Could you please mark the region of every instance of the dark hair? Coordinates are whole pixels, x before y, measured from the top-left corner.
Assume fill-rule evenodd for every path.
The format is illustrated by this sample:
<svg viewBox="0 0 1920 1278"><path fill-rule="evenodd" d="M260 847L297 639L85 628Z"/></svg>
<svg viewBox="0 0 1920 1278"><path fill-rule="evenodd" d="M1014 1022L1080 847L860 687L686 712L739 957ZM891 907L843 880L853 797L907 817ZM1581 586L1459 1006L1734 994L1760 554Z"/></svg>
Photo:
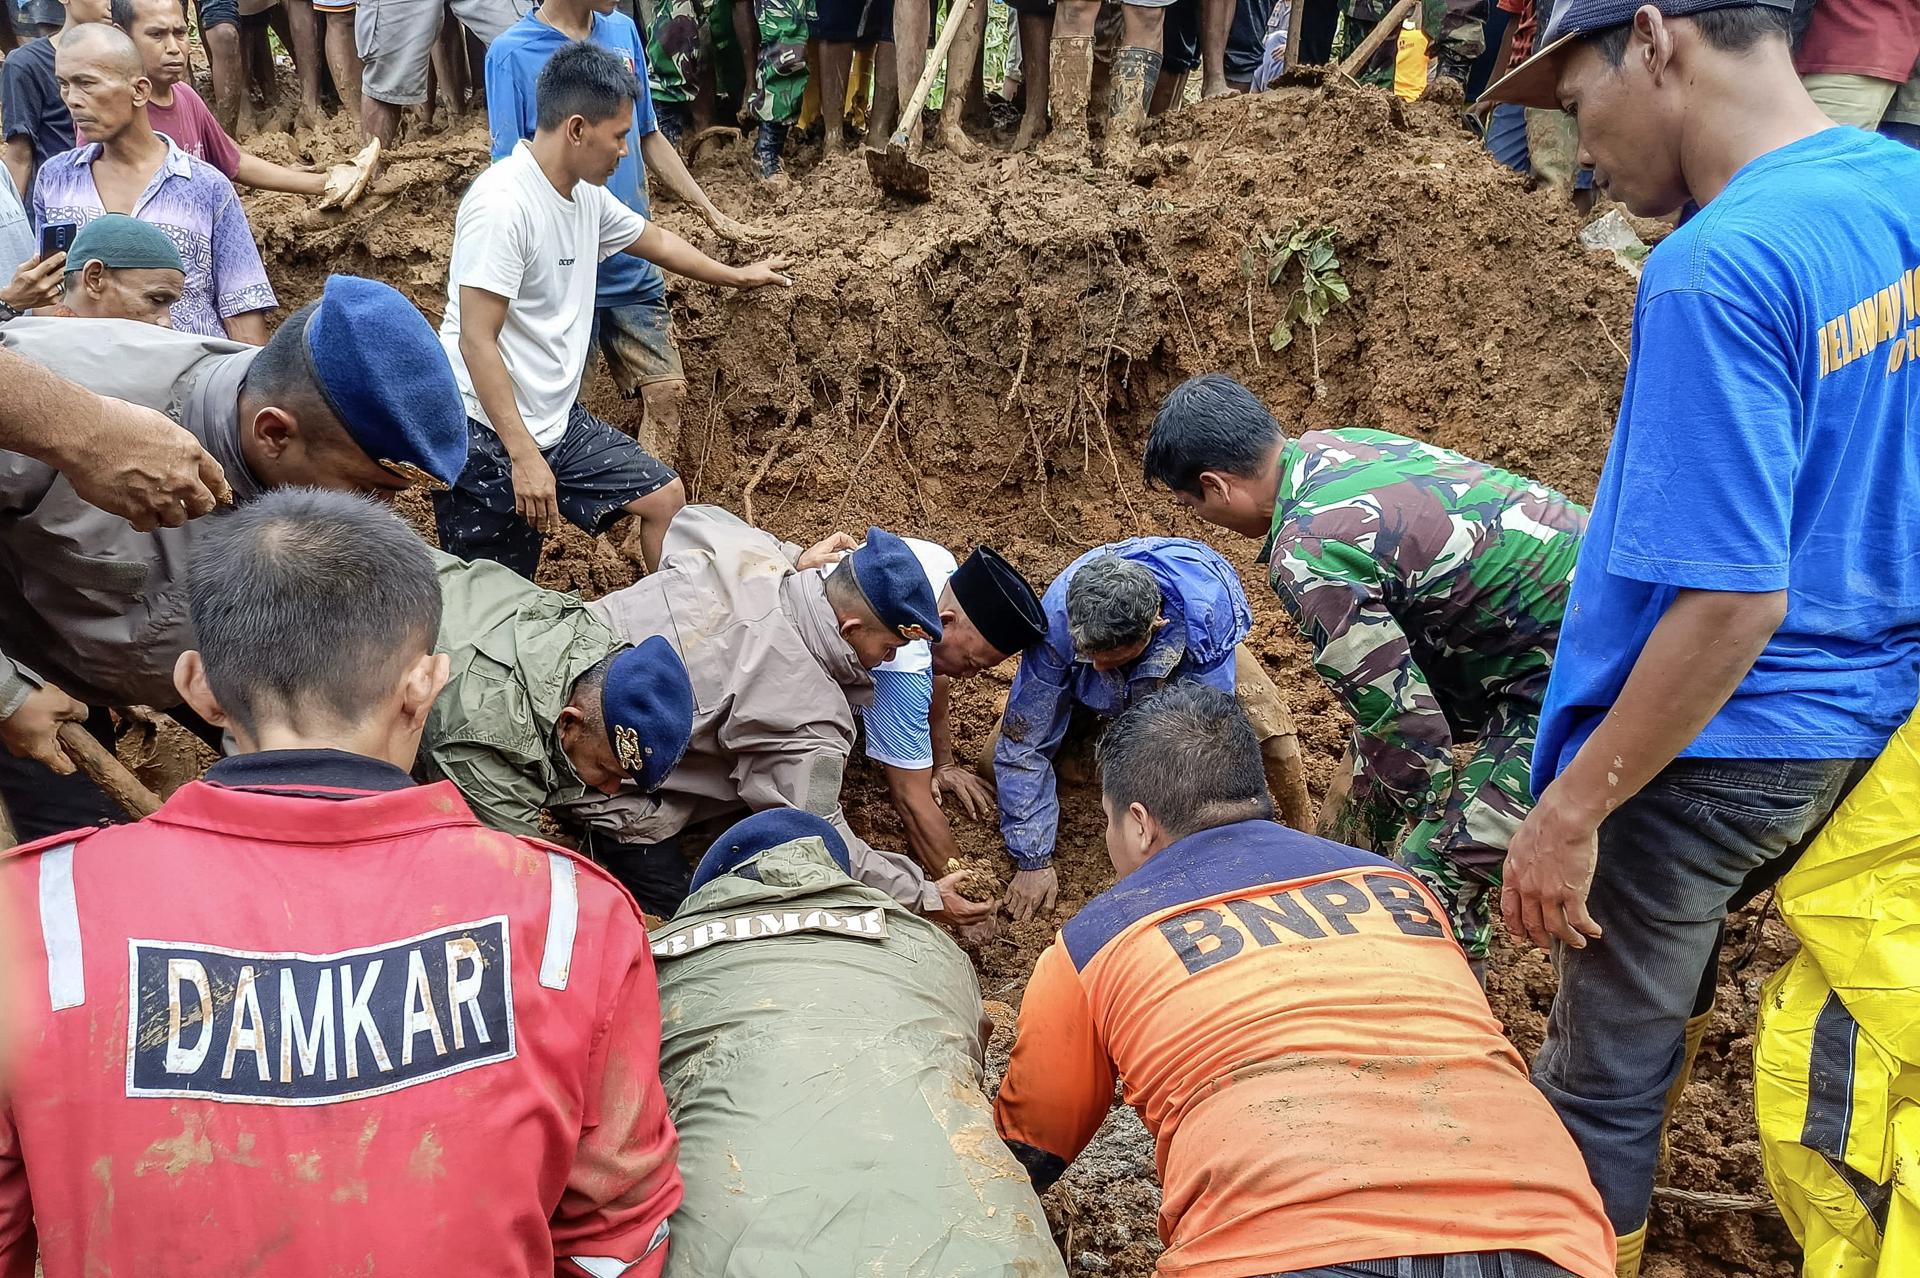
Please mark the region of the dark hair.
<svg viewBox="0 0 1920 1278"><path fill-rule="evenodd" d="M319 384L306 344L306 327L320 303L317 299L293 311L275 330L244 373L239 397L244 410L273 406L293 412L303 431L312 432L313 440L330 446L358 448Z"/></svg>
<svg viewBox="0 0 1920 1278"><path fill-rule="evenodd" d="M110 20L113 25L132 35L136 21L138 0L110 0ZM186 5L180 0L167 0L168 4L180 13L183 20L187 15Z"/></svg>
<svg viewBox="0 0 1920 1278"><path fill-rule="evenodd" d="M606 730L603 705L605 683L614 660L625 648L621 647L607 654L580 675L570 689L567 704L581 711L584 728L604 734Z"/></svg>
<svg viewBox="0 0 1920 1278"><path fill-rule="evenodd" d="M875 625L882 625L878 613L860 585L853 567L852 555L847 555L825 577L824 586L827 599L839 615L853 614Z"/></svg>
<svg viewBox="0 0 1920 1278"><path fill-rule="evenodd" d="M597 123L631 110L642 92L634 71L622 59L604 47L584 41L568 44L551 56L536 81L536 129L545 130L559 128L568 118L578 115Z"/></svg>
<svg viewBox="0 0 1920 1278"><path fill-rule="evenodd" d="M1198 497L1201 493L1199 474L1210 469L1248 478L1257 472L1276 443L1285 437L1280 423L1244 385L1224 373L1209 373L1190 378L1167 395L1154 420L1143 460L1147 486L1157 484Z"/></svg>
<svg viewBox="0 0 1920 1278"><path fill-rule="evenodd" d="M306 346L306 327L320 303L316 299L293 311L277 328L249 366L244 376L243 385L247 392L269 402L295 397L322 397Z"/></svg>
<svg viewBox="0 0 1920 1278"><path fill-rule="evenodd" d="M1138 562L1109 553L1095 557L1077 569L1068 584L1065 603L1070 637L1077 652L1083 655L1105 653L1132 646L1149 637L1163 606L1161 590L1150 569Z"/></svg>
<svg viewBox="0 0 1920 1278"><path fill-rule="evenodd" d="M1251 819L1271 819L1273 811L1258 740L1235 696L1190 680L1179 680L1129 707L1106 731L1096 750L1104 799L1116 813L1138 802L1176 839L1213 827Z"/></svg>
<svg viewBox="0 0 1920 1278"><path fill-rule="evenodd" d="M189 603L209 684L224 710L251 734L264 716L325 713L340 723L359 723L389 694L404 665L433 650L441 618L441 594L433 561L424 543L398 515L367 497L308 488L275 490L233 512L197 523L190 564Z"/></svg>
<svg viewBox="0 0 1920 1278"><path fill-rule="evenodd" d="M1727 7L1707 10L1687 16L1708 46L1721 52L1741 53L1772 37L1791 38L1793 12L1768 5L1734 3ZM1622 66L1631 39L1633 24L1629 22L1590 36L1589 40L1610 67Z"/></svg>

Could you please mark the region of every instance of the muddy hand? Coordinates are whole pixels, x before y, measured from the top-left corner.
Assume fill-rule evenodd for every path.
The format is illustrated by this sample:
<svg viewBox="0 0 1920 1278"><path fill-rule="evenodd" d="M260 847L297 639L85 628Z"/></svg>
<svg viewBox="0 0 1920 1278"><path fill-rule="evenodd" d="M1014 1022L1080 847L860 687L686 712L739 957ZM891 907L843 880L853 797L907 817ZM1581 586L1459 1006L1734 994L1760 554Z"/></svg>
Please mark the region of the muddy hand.
<svg viewBox="0 0 1920 1278"><path fill-rule="evenodd" d="M233 500L223 469L192 434L158 412L111 397L88 396L95 415L89 420L76 416L68 421L73 459L57 465L81 499L127 520L138 531L149 531L159 526L177 527Z"/></svg>
<svg viewBox="0 0 1920 1278"><path fill-rule="evenodd" d="M935 768L932 780L934 798L944 806L946 798L950 795L964 814L975 821L984 821L992 816L994 809L994 792L974 771L958 764L950 763Z"/></svg>
<svg viewBox="0 0 1920 1278"><path fill-rule="evenodd" d="M796 560L795 567L802 571L835 565L849 552L857 548L859 544L849 533L835 532L810 546Z"/></svg>
<svg viewBox="0 0 1920 1278"><path fill-rule="evenodd" d="M351 162L332 166L327 172L325 188L317 207L323 210L347 208L361 198L370 183L381 154L381 145L378 139L373 139Z"/></svg>
<svg viewBox="0 0 1920 1278"><path fill-rule="evenodd" d="M789 268L789 258L775 257L751 264L740 269L738 280L735 286L743 291L776 284L783 287L791 287L792 280L784 272Z"/></svg>
<svg viewBox="0 0 1920 1278"><path fill-rule="evenodd" d="M712 230L729 241L738 242L771 239L773 232L755 225L741 222L716 208L706 214L706 219Z"/></svg>
<svg viewBox="0 0 1920 1278"><path fill-rule="evenodd" d="M1050 865L1036 869L1016 871L1008 885L1006 902L1009 914L1015 921L1023 921L1050 913L1056 904L1058 892L1058 882L1056 870Z"/></svg>
<svg viewBox="0 0 1920 1278"><path fill-rule="evenodd" d="M959 893L959 883L963 872L955 871L938 880L935 885L940 894L942 905L940 910L928 916L938 921L962 928L970 927L991 918L998 906L998 901L975 902Z"/></svg>
<svg viewBox="0 0 1920 1278"><path fill-rule="evenodd" d="M17 757L34 760L43 764L56 774L67 775L74 773L75 766L59 745L57 735L62 722L84 723L88 714L88 707L51 684L34 690L13 714L0 722L0 738L8 752Z"/></svg>

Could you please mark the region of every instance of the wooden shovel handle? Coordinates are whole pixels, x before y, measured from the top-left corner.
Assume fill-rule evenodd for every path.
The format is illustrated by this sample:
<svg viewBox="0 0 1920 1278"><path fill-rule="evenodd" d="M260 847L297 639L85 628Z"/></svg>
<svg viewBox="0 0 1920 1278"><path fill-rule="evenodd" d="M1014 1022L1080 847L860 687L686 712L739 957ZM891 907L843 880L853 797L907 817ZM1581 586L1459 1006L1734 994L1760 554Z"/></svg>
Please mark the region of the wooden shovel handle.
<svg viewBox="0 0 1920 1278"><path fill-rule="evenodd" d="M1416 0L1401 0L1380 20L1360 44L1338 67L1339 75L1352 78L1361 70L1383 44L1398 32L1406 16L1414 7Z"/></svg>
<svg viewBox="0 0 1920 1278"><path fill-rule="evenodd" d="M921 77L914 90L891 141L904 145L928 97L939 70L944 64L949 50L956 37L962 20L975 0L953 0L935 46L929 56Z"/></svg>
<svg viewBox="0 0 1920 1278"><path fill-rule="evenodd" d="M137 819L150 815L162 805L159 797L143 785L120 763L118 759L80 724L67 722L58 727L57 736L60 746L79 768L131 816Z"/></svg>

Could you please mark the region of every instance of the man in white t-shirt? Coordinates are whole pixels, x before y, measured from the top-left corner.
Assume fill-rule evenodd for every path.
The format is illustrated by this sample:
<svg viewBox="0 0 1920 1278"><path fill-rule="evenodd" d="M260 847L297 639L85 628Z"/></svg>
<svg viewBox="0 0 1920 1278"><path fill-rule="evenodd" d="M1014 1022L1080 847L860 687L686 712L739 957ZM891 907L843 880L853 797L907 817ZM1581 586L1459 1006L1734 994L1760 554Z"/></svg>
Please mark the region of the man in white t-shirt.
<svg viewBox="0 0 1920 1278"><path fill-rule="evenodd" d="M934 592L942 626L941 640L909 643L891 660L873 669L874 697L862 712L866 755L883 767L894 807L903 820L912 852L935 879L945 875L958 847L939 800L944 788L970 818L985 819L993 812L992 790L974 771L955 764L948 715L950 680L974 676L1021 652L1045 635L1045 617L1037 594L1021 574L991 548L980 547L961 565L944 546L906 537Z"/></svg>
<svg viewBox="0 0 1920 1278"><path fill-rule="evenodd" d="M473 181L458 210L441 339L466 402L470 441L468 465L452 489L433 498L441 545L463 559L489 558L532 578L543 538L563 517L595 536L629 513L638 517L636 551L650 572L657 565L667 525L684 503L684 489L671 469L575 401L589 355L598 264L621 251L695 280L742 289L788 283L780 258L736 268L716 261L626 206L603 185L624 156L639 84L627 62L603 46L580 42L554 53L536 82L536 134Z"/></svg>

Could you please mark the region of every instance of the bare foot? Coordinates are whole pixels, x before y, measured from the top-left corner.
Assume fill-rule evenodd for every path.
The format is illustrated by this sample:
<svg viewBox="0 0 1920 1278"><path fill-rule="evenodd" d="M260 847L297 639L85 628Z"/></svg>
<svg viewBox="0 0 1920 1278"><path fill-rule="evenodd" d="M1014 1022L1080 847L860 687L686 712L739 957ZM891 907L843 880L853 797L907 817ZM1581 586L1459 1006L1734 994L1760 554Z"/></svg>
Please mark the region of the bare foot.
<svg viewBox="0 0 1920 1278"><path fill-rule="evenodd" d="M1224 75L1216 79L1207 76L1203 82L1201 97L1204 100L1237 95L1240 91L1232 87Z"/></svg>
<svg viewBox="0 0 1920 1278"><path fill-rule="evenodd" d="M968 137L957 121L951 127L944 123L936 130L936 143L962 160L975 160L982 154L981 147Z"/></svg>
<svg viewBox="0 0 1920 1278"><path fill-rule="evenodd" d="M1030 112L1023 116L1020 126L1009 148L1016 153L1028 150L1047 132L1047 122L1045 112Z"/></svg>

